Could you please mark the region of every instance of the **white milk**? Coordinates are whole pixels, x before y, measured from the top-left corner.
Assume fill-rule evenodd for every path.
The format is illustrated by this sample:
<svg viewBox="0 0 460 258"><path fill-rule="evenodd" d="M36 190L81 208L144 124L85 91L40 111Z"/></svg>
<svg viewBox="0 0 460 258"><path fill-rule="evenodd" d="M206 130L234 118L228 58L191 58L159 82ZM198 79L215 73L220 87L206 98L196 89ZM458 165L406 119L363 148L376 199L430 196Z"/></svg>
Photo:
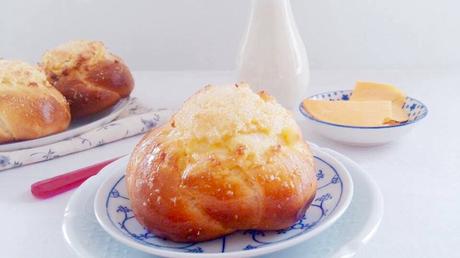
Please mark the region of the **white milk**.
<svg viewBox="0 0 460 258"><path fill-rule="evenodd" d="M308 60L304 44L299 34L292 12L289 0L253 0L250 20L246 35L243 41L238 60L238 72L240 81L248 82L255 91L266 90L278 100L285 107L292 110L296 110L306 90L309 80L309 67Z"/></svg>

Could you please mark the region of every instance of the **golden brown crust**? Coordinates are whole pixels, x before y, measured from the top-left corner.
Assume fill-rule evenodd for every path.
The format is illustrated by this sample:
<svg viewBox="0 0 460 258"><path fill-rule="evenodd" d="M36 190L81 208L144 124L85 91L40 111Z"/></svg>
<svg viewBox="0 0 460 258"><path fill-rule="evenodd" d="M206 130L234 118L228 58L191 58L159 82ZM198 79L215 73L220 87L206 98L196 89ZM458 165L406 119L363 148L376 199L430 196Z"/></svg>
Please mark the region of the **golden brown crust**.
<svg viewBox="0 0 460 258"><path fill-rule="evenodd" d="M106 90L118 93L121 97L127 97L131 92L134 86L134 82L130 72L127 66L123 63L117 59L113 60L106 60L99 63L95 65L93 69L89 69L86 79L87 81L96 85Z"/></svg>
<svg viewBox="0 0 460 258"><path fill-rule="evenodd" d="M62 77L54 83L54 87L64 95L69 102L73 118L78 118L87 116L101 111L116 104L120 100L120 95L115 92L98 87L89 87L85 81L79 80L69 76Z"/></svg>
<svg viewBox="0 0 460 258"><path fill-rule="evenodd" d="M47 82L46 77L40 70L35 67L19 61L0 60L0 143L37 138L65 130L68 126L70 122L70 112L68 103L60 93Z"/></svg>
<svg viewBox="0 0 460 258"><path fill-rule="evenodd" d="M84 117L104 110L114 105L122 98L129 96L134 86L134 81L128 68L121 59L107 52L104 46L101 42L89 41L73 41L58 47L48 52L43 56L41 65L44 69L51 84L57 88L66 98L70 104L72 118Z"/></svg>
<svg viewBox="0 0 460 258"><path fill-rule="evenodd" d="M229 88L221 90L213 87L207 87L188 100L182 109L174 116L172 121L147 133L138 144L132 154L126 171L128 192L133 210L138 220L155 234L180 242L209 240L238 230L249 229L263 229L272 230L285 228L296 222L303 214L314 198L316 191L316 180L312 155L308 147L301 138L300 131L288 114L271 98L259 97L240 85L235 91ZM265 122L261 119L234 117L230 113L222 112L229 107L218 108L218 103L225 104L233 99L240 101L240 105L229 109L238 114L240 106L255 106L253 112L277 112L273 120L267 117ZM230 128L225 134L212 134L206 119L214 121L211 114L207 117L201 117L203 108L209 114L207 107L220 110L221 123ZM184 127L188 123L201 128L196 130ZM218 96L227 96L227 100L212 100ZM200 139L200 133L203 128L209 132ZM250 143L251 138L258 140L256 146ZM283 122L277 129L276 118ZM271 128L253 128L255 124L261 127L267 126ZM239 128L232 134L231 127ZM291 134L296 136L288 137L284 134ZM242 137L248 141L241 141Z"/></svg>

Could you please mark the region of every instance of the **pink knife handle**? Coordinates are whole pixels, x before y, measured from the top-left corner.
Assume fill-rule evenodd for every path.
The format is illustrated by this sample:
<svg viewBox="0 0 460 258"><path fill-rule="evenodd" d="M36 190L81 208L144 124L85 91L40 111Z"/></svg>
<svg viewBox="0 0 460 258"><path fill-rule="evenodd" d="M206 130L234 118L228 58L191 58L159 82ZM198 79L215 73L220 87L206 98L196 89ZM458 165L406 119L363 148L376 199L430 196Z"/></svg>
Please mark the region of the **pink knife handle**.
<svg viewBox="0 0 460 258"><path fill-rule="evenodd" d="M95 175L106 166L119 158L119 157L105 161L86 167L75 170L58 176L43 180L37 182L31 185L31 191L34 196L38 198L45 199L54 196L72 189L77 187L82 184L85 180L94 175Z"/></svg>

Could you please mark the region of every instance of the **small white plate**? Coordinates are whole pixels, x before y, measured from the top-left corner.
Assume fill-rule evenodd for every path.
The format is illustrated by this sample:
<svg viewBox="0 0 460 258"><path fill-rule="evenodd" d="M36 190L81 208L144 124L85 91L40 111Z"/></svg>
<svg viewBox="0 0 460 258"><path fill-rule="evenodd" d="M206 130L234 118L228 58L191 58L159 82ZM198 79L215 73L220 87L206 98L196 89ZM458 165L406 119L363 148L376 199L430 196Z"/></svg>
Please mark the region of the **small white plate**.
<svg viewBox="0 0 460 258"><path fill-rule="evenodd" d="M285 257L300 258L330 257L339 258L350 258L365 244L369 241L377 230L383 215L383 200L379 188L369 175L350 159L331 150L321 149L340 161L349 171L355 186L352 202L342 217L327 230L321 234L309 240L284 250L263 257L268 258ZM129 247L114 239L103 230L97 221L94 212L94 200L97 189L104 181L113 176L116 171L108 167L97 175L89 179L76 190L70 199L65 210L63 225L63 234L70 248L81 257L103 257L120 258L125 257L152 258L156 257ZM312 145L312 149L319 150L318 146Z"/></svg>
<svg viewBox="0 0 460 258"><path fill-rule="evenodd" d="M65 131L47 136L35 139L2 144L0 144L0 152L14 151L22 149L31 148L50 144L64 140L73 137L77 136L114 120L120 115L129 102L129 97L122 99L116 104L112 107L108 109L91 116L73 121Z"/></svg>
<svg viewBox="0 0 460 258"><path fill-rule="evenodd" d="M423 119L428 113L427 107L420 101L410 97L406 97L405 105L402 107L409 115L409 119L407 122L396 125L366 127L360 126L352 126L336 124L327 122L314 118L308 111L304 109L302 103L299 106L300 113L306 118L305 120L310 127L314 129L317 133L327 138L346 144L358 146L372 146L384 144L398 139L409 132L417 122ZM314 95L306 99L320 100L343 101L347 101L352 94L352 90L338 90Z"/></svg>
<svg viewBox="0 0 460 258"><path fill-rule="evenodd" d="M249 257L266 254L287 248L315 236L330 226L344 213L351 201L353 193L353 184L347 169L330 155L321 151L314 151L318 187L316 197L302 219L290 227L282 230L272 231L249 230L239 231L210 241L190 243L178 243L161 238L151 233L136 220L133 214L127 192L124 173L129 157L125 157L109 169L116 171L113 176L106 180L100 187L96 194L94 205L96 217L103 228L116 239L129 246L151 254L169 257Z"/></svg>

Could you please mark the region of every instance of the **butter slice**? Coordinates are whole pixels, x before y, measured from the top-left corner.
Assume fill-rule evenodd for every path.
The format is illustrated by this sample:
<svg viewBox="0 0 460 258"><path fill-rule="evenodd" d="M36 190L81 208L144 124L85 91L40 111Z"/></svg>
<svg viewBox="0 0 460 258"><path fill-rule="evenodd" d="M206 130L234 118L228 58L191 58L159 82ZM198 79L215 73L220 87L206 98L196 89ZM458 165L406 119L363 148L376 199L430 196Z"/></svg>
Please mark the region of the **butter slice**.
<svg viewBox="0 0 460 258"><path fill-rule="evenodd" d="M392 114L386 122L390 121L403 122L409 120L407 112L403 108L404 103L406 98L405 94L401 90L390 84L370 82L357 81L352 95L350 99L352 101L370 101L374 100L383 101L391 101L392 105Z"/></svg>
<svg viewBox="0 0 460 258"><path fill-rule="evenodd" d="M303 100L303 107L316 119L327 122L336 124L356 126L382 126L387 121L389 117L392 117L392 102L383 100L379 101L339 101L317 100Z"/></svg>

